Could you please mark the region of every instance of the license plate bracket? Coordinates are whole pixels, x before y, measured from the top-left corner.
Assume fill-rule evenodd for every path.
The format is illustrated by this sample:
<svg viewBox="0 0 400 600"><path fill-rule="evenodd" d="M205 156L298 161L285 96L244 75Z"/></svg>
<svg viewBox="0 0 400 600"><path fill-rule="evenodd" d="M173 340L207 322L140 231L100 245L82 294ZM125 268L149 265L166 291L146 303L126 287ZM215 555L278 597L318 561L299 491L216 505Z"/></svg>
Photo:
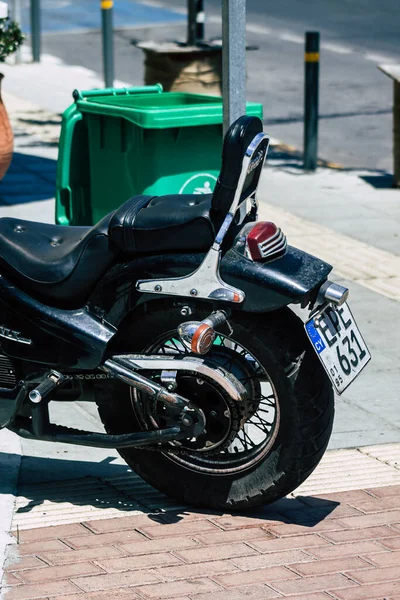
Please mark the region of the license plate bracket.
<svg viewBox="0 0 400 600"><path fill-rule="evenodd" d="M305 324L306 333L314 349L326 371L336 391L339 395L344 392L369 362L371 358L370 353L347 303L337 308L327 304L315 313Z"/></svg>

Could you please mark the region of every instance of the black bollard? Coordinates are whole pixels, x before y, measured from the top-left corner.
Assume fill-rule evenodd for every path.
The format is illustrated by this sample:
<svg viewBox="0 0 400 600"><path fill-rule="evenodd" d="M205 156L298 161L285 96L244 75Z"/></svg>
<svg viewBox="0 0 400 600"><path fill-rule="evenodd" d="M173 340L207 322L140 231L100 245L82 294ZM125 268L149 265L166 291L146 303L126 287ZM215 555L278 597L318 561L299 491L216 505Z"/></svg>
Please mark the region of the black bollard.
<svg viewBox="0 0 400 600"><path fill-rule="evenodd" d="M188 0L188 28L187 45L194 46L204 41L204 24L205 20L203 0Z"/></svg>
<svg viewBox="0 0 400 600"><path fill-rule="evenodd" d="M319 48L320 36L319 32L306 32L305 39L305 76L304 99L304 170L315 170L317 165L318 143L318 115L319 93Z"/></svg>
<svg viewBox="0 0 400 600"><path fill-rule="evenodd" d="M31 38L32 56L33 62L40 62L41 52L41 21L40 4L40 0L31 0L30 7L31 31Z"/></svg>
<svg viewBox="0 0 400 600"><path fill-rule="evenodd" d="M112 88L114 84L114 58L113 35L113 0L100 0L102 19L102 33L103 55L103 63L105 87L108 88Z"/></svg>

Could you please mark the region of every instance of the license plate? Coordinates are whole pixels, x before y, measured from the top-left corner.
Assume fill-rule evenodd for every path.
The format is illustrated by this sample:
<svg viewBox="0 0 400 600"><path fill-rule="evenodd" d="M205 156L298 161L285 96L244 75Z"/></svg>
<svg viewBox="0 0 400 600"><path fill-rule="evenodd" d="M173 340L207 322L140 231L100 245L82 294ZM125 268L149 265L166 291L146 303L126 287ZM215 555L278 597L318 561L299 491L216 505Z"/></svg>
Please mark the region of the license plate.
<svg viewBox="0 0 400 600"><path fill-rule="evenodd" d="M369 351L347 304L343 305L334 309L329 306L317 312L305 325L306 332L336 391L339 395L349 386L367 364L371 358Z"/></svg>

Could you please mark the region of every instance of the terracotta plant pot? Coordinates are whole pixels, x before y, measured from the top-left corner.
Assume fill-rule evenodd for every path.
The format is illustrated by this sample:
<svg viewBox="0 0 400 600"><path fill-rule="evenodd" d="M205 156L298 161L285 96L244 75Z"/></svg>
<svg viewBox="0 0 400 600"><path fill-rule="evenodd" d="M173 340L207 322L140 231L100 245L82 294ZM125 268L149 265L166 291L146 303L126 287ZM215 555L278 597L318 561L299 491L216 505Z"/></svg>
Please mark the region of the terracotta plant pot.
<svg viewBox="0 0 400 600"><path fill-rule="evenodd" d="M0 73L0 180L2 180L6 173L11 163L13 154L13 144L14 140L11 126L6 109L1 98L1 82L4 76L4 75Z"/></svg>

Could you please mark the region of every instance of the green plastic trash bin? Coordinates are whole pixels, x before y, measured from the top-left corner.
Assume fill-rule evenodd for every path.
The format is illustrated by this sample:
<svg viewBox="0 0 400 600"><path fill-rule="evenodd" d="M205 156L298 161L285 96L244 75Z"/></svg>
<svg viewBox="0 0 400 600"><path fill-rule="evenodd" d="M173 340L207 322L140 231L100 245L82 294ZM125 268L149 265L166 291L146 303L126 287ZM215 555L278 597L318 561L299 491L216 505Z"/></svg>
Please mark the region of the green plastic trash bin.
<svg viewBox="0 0 400 600"><path fill-rule="evenodd" d="M213 190L220 167L222 143L222 98L175 92L163 93L161 86L148 86L142 88L98 90L74 93L75 103L66 110L63 116L57 171L56 222L63 225L92 225L134 195L141 194L159 195L192 193L197 194L207 193ZM262 104L247 103L247 114L262 117Z"/></svg>

